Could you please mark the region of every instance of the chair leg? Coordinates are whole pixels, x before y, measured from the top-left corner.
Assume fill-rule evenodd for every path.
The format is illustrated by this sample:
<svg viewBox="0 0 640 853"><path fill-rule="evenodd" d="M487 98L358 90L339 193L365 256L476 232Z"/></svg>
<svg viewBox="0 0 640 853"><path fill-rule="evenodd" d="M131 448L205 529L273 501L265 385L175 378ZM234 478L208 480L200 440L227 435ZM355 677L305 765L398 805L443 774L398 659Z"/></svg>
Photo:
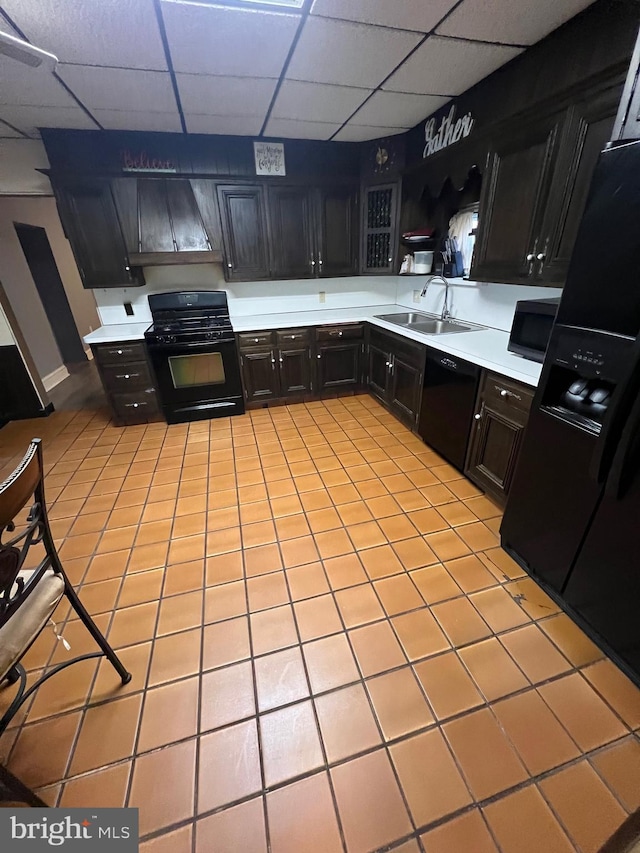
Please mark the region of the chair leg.
<svg viewBox="0 0 640 853"><path fill-rule="evenodd" d="M6 678L10 685L19 680L21 682L16 695L4 714L0 719L0 736L4 732L12 719L23 703L29 697L25 693L27 678L26 672L21 664L15 664L8 672Z"/></svg>
<svg viewBox="0 0 640 853"><path fill-rule="evenodd" d="M65 593L73 608L96 642L106 657L113 666L120 677L123 685L131 682L132 674L128 672L115 652L96 625L89 613L84 607L77 594L64 575L65 583Z"/></svg>

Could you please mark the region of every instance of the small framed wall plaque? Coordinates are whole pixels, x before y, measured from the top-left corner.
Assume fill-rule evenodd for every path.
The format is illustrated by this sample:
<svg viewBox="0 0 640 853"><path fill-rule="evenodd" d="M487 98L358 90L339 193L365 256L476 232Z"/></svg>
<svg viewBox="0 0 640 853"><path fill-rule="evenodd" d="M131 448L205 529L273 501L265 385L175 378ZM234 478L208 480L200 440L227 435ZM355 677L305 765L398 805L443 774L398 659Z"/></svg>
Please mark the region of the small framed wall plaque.
<svg viewBox="0 0 640 853"><path fill-rule="evenodd" d="M254 141L254 154L256 175L269 176L285 176L286 174L284 143L278 142L270 142Z"/></svg>

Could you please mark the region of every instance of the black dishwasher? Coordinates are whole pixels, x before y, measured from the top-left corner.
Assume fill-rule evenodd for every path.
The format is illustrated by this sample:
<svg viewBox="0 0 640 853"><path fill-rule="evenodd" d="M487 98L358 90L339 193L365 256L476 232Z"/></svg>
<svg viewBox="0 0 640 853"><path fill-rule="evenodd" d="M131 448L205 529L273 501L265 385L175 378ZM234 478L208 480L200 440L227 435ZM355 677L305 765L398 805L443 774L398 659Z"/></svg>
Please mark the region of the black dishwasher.
<svg viewBox="0 0 640 853"><path fill-rule="evenodd" d="M467 445L473 417L481 368L458 358L428 348L427 352L418 431L423 440L447 460L462 471L464 467Z"/></svg>

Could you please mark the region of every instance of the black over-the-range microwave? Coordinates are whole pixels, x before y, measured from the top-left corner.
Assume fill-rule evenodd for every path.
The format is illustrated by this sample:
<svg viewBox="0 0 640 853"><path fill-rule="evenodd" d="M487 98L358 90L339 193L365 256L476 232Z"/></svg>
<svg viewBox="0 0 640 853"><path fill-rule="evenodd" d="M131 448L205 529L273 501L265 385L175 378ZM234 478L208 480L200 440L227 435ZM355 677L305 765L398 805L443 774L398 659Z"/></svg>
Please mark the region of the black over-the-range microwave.
<svg viewBox="0 0 640 853"><path fill-rule="evenodd" d="M561 297L545 299L523 300L517 302L508 345L508 350L531 360L543 363L545 353Z"/></svg>

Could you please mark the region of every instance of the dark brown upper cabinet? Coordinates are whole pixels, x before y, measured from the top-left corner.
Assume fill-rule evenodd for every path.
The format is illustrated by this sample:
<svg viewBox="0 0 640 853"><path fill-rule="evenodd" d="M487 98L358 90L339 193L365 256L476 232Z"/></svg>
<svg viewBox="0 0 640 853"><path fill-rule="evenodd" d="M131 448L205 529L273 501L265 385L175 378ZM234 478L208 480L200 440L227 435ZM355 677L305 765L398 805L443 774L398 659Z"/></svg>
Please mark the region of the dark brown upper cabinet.
<svg viewBox="0 0 640 853"><path fill-rule="evenodd" d="M484 176L479 215L479 225L474 264L470 274L470 279L523 282L529 280L533 274L536 258L545 251L540 243L541 224L549 194L559 139L561 116L556 114L529 126L520 127L500 140L489 153L487 169Z"/></svg>
<svg viewBox="0 0 640 853"><path fill-rule="evenodd" d="M232 281L267 279L302 279L356 274L358 269L357 210L357 189L352 186L329 186L320 188L306 185L281 185L270 183L218 186L225 251L224 267L227 280Z"/></svg>
<svg viewBox="0 0 640 853"><path fill-rule="evenodd" d="M566 120L564 136L545 217L541 227L543 258L536 258L533 273L534 283L562 284L565 280L578 229L584 210L594 169L599 156L611 136L620 94L620 83L596 93L590 94L570 107Z"/></svg>
<svg viewBox="0 0 640 853"><path fill-rule="evenodd" d="M85 289L142 285L144 281L141 270L133 269L121 222L109 181L105 179L86 179L73 180L52 180L62 224L72 249Z"/></svg>
<svg viewBox="0 0 640 853"><path fill-rule="evenodd" d="M316 214L317 218L317 275L321 277L333 277L358 274L358 264L357 191L349 187L320 188L317 192Z"/></svg>
<svg viewBox="0 0 640 853"><path fill-rule="evenodd" d="M215 225L211 208L216 199L214 182L208 187L202 187L203 182L193 182L187 179L138 178L137 182L138 252L131 256L132 262L140 265L153 264L206 262L220 260L220 246L215 244L219 230ZM205 224L205 218L196 198L193 184L198 184L198 195L202 206L206 211L210 226L214 232L211 239Z"/></svg>
<svg viewBox="0 0 640 853"><path fill-rule="evenodd" d="M360 257L360 272L370 274L393 274L397 267L399 204L400 183L396 182L387 184L375 185L363 188L362 195L361 242Z"/></svg>
<svg viewBox="0 0 640 853"><path fill-rule="evenodd" d="M261 184L252 185L219 185L217 189L221 217L224 248L224 270L226 279L230 281L261 280L270 278L269 257L267 239L267 223L265 191Z"/></svg>
<svg viewBox="0 0 640 853"><path fill-rule="evenodd" d="M272 278L313 278L316 274L317 259L314 245L312 193L304 187L268 186L268 197L270 248L271 261L270 270Z"/></svg>
<svg viewBox="0 0 640 853"><path fill-rule="evenodd" d="M475 258L470 279L561 286L565 280L579 225L585 206L592 176L599 154L611 137L623 81L618 72L600 76L586 84L552 114L532 119L515 130L503 133L501 141L490 152L483 180Z"/></svg>

